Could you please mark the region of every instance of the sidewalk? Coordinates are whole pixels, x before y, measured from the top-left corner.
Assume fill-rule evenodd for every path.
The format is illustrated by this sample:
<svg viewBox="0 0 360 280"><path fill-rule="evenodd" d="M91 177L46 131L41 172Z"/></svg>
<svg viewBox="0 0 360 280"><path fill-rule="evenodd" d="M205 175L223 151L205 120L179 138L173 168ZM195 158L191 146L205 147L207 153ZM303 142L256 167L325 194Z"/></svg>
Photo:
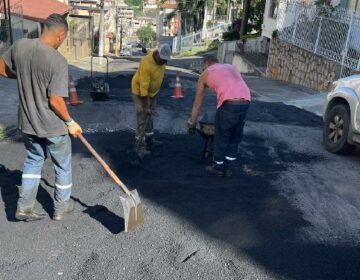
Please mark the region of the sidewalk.
<svg viewBox="0 0 360 280"><path fill-rule="evenodd" d="M244 78L251 90L253 98L256 100L267 102L278 102L297 107L313 113L319 116L323 115L324 106L326 97L327 94L310 89L290 84L285 82L279 81L269 80L265 78L256 76L244 76Z"/></svg>

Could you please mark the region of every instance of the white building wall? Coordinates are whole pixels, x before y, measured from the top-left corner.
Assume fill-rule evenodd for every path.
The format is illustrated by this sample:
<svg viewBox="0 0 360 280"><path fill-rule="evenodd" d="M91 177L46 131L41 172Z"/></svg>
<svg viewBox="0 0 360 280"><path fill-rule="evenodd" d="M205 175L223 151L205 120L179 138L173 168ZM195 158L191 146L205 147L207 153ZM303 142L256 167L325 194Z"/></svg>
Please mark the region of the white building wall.
<svg viewBox="0 0 360 280"><path fill-rule="evenodd" d="M273 18L269 16L271 3L273 1L269 0L266 0L264 16L263 21L262 36L266 37L271 39L273 31L277 29L277 19Z"/></svg>

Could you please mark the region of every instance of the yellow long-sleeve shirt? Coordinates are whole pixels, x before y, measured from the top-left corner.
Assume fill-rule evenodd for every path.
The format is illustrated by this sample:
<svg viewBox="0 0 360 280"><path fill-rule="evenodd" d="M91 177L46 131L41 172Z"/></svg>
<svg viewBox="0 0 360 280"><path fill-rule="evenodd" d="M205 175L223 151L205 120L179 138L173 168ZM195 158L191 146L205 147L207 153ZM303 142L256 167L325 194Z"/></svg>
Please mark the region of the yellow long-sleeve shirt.
<svg viewBox="0 0 360 280"><path fill-rule="evenodd" d="M153 57L153 52L148 53L141 61L138 69L132 79L132 93L136 95L153 97L157 94L160 89L161 85L163 81L165 70L165 65L158 65L155 61Z"/></svg>

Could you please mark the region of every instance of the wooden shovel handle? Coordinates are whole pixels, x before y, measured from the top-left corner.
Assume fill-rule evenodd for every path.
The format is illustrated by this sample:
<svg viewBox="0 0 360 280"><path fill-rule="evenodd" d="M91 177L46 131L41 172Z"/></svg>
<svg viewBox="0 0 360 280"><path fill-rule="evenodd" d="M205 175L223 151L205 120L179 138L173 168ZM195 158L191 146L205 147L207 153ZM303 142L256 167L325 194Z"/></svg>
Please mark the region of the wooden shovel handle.
<svg viewBox="0 0 360 280"><path fill-rule="evenodd" d="M100 156L95 150L88 142L81 133L78 137L81 141L87 148L90 152L102 166L104 169L115 182L127 195L131 195L130 191L129 190L126 186L117 176L110 168L107 164Z"/></svg>

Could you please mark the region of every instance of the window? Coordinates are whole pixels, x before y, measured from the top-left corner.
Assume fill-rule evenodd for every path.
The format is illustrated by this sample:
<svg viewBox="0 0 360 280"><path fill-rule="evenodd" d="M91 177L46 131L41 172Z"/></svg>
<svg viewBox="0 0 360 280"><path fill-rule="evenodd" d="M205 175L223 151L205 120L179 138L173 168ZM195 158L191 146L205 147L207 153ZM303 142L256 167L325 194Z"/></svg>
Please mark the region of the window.
<svg viewBox="0 0 360 280"><path fill-rule="evenodd" d="M271 0L269 13L269 17L274 18L276 18L278 13L278 1L276 0Z"/></svg>

